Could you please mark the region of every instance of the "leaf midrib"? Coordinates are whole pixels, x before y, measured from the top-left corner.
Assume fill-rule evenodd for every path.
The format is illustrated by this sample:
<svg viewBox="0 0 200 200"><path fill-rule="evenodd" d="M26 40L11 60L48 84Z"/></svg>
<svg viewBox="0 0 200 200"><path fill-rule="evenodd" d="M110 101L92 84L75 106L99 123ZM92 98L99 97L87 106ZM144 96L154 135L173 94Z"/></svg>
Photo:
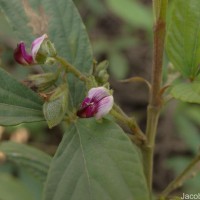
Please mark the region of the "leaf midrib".
<svg viewBox="0 0 200 200"><path fill-rule="evenodd" d="M0 106L5 106L14 107L12 108L16 107L20 110L23 110L24 109L28 111L34 111L36 113L40 113L41 114L42 113L42 109L39 110L39 109L32 108L18 105L12 104L0 103Z"/></svg>
<svg viewBox="0 0 200 200"><path fill-rule="evenodd" d="M80 148L82 153L83 161L85 169L85 173L88 181L89 188L89 192L90 194L89 195L91 200L92 200L92 196L91 187L92 183L91 185L90 177L87 165L87 163L86 159L84 155L84 151L81 139L81 135L79 129L76 124L75 122L74 125L77 131L80 145Z"/></svg>
<svg viewBox="0 0 200 200"><path fill-rule="evenodd" d="M31 100L26 97L21 96L16 93L12 92L14 91L9 91L1 87L0 88L0 93L3 93L7 95L8 93L8 95L12 95L13 97L12 99L16 98L15 97L19 100L22 99L24 103L30 104L36 108L37 107L39 111L39 108L41 108L41 104L35 103L35 102ZM14 104L8 104L10 105L14 105L27 108L29 108L31 107L25 106ZM6 104L5 102L4 104Z"/></svg>

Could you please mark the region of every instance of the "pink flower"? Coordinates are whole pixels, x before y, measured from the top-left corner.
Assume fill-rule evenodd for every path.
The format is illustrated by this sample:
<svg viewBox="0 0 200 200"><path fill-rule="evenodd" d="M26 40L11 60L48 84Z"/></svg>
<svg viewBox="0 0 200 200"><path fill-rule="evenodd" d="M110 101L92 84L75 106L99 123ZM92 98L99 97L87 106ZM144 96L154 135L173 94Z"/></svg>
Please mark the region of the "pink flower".
<svg viewBox="0 0 200 200"><path fill-rule="evenodd" d="M32 54L31 56L30 54L26 52L26 50L24 42L20 42L17 46L17 47L14 52L14 57L16 61L20 64L25 65L29 65L34 63L33 60Z"/></svg>
<svg viewBox="0 0 200 200"><path fill-rule="evenodd" d="M20 42L17 46L17 47L14 52L14 57L16 61L20 64L24 65L28 65L37 64L36 57L39 50L44 40L48 38L49 37L45 34L40 37L35 39L32 43L31 48L31 54L29 54L26 50L25 44L24 42Z"/></svg>
<svg viewBox="0 0 200 200"><path fill-rule="evenodd" d="M96 87L98 88L93 88L89 90L88 95L83 101L80 108L77 113L78 116L82 118L87 118L94 117L97 119L101 118L107 114L108 114L111 109L112 109L113 103L114 102L113 97L106 88L102 87Z"/></svg>

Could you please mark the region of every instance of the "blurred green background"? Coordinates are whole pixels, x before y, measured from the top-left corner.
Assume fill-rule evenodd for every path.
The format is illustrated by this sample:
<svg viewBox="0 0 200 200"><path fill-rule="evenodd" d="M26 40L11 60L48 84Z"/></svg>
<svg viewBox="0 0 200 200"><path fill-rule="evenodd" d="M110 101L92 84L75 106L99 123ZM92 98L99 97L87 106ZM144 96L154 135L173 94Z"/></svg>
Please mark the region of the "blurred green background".
<svg viewBox="0 0 200 200"><path fill-rule="evenodd" d="M152 37L153 19L151 5L151 0L74 0L86 26L92 45L94 53L94 57L97 61L108 60L111 86L114 90L115 101L130 115L134 115L138 120L142 128L145 129L146 115L146 108L148 101L148 90L142 83L121 84L119 80L135 76L141 76L150 81L152 53ZM154 187L156 193L162 191L173 178L182 171L198 152L200 144L200 109L198 105L194 105L182 103L172 100L166 106L161 116L156 143L154 175ZM45 151L51 155L53 155L62 137L62 126L57 127L49 130L45 123L33 123L35 124L22 125L6 128L0 127L0 140L12 140L23 143L27 143ZM17 65L13 59L13 50L16 46L17 40L13 31L5 19L1 12L0 15L0 60L1 66L14 75L18 80L24 80L29 73L39 73L41 70L38 66L33 69L24 68ZM27 192L34 194L32 199L38 199L38 194L41 193L41 186L39 182L24 169L20 169L11 163L0 165L0 184L15 177L13 184L18 184L19 187L28 187ZM175 192L176 194L189 193L199 193L200 175L197 175ZM165 55L165 72L164 77L166 77L168 61ZM172 0L171 0L168 15L169 20L170 14ZM4 191L4 188L0 189L0 193Z"/></svg>

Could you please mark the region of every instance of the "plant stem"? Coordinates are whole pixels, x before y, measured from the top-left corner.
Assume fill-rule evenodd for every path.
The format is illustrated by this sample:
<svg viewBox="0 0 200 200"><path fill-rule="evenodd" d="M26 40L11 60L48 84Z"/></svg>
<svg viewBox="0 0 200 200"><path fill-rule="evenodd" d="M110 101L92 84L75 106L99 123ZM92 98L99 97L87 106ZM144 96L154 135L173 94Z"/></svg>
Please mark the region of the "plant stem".
<svg viewBox="0 0 200 200"><path fill-rule="evenodd" d="M150 105L149 104L147 111L147 126L146 131L147 143L143 148L143 158L145 175L147 180L147 184L150 192L151 194L152 189L152 185L153 167L153 159L155 142L155 138L157 130L158 121L160 113L160 108L153 107Z"/></svg>
<svg viewBox="0 0 200 200"><path fill-rule="evenodd" d="M64 68L65 66L66 71L73 73L77 78L84 82L88 81L87 80L87 77L84 75L77 69L63 58L58 56L55 57L55 58Z"/></svg>
<svg viewBox="0 0 200 200"><path fill-rule="evenodd" d="M134 118L131 118L126 115L121 109L120 107L115 104L114 103L113 109L111 111L111 115L119 121L123 123L129 127L132 132L135 136L134 140L136 144L143 145L146 141L146 137L142 131L139 127L137 123Z"/></svg>
<svg viewBox="0 0 200 200"><path fill-rule="evenodd" d="M166 197L174 190L182 185L185 180L187 180L190 175L192 175L193 170L198 163L199 161L200 163L200 154L196 156L192 161L180 175L173 180L161 194L161 198L165 198Z"/></svg>
<svg viewBox="0 0 200 200"><path fill-rule="evenodd" d="M164 47L166 28L166 13L168 0L161 0L163 1L157 0L153 0L155 1L159 1L160 3L160 16L158 17L154 27L154 37L153 56L152 75L152 79L151 83L152 87L152 90L150 98L150 105L154 106L158 107L156 106L160 105L160 94L159 96L161 86L162 78L162 69L163 57ZM159 9L158 6L157 9Z"/></svg>
<svg viewBox="0 0 200 200"><path fill-rule="evenodd" d="M152 88L150 93L150 97L149 104L147 111L147 124L146 131L147 143L143 150L144 169L149 189L150 194L152 190L152 185L153 163L153 158L155 142L155 139L160 112L162 105L162 98L160 93L162 80L162 69L163 57L165 37L166 27L166 12L167 8L168 0L153 0L154 7L156 15L155 19L154 32L153 58L152 73L152 77L151 84Z"/></svg>

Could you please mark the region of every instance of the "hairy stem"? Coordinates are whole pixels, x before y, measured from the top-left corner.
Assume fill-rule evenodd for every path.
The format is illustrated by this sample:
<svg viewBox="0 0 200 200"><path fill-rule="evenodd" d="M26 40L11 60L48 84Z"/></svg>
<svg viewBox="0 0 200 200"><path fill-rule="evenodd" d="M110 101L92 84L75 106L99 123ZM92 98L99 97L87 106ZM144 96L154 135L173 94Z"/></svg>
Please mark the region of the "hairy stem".
<svg viewBox="0 0 200 200"><path fill-rule="evenodd" d="M121 109L120 107L115 104L114 103L113 109L111 111L111 115L117 120L128 126L135 137L133 138L134 142L138 144L139 145L144 144L146 141L146 137L142 131L139 127L135 119L133 118L128 117Z"/></svg>
<svg viewBox="0 0 200 200"><path fill-rule="evenodd" d="M181 174L174 179L161 194L161 198L165 198L166 197L174 190L181 186L184 182L186 180L193 174L193 171L196 165L199 164L200 160L200 155L197 155L192 161Z"/></svg>
<svg viewBox="0 0 200 200"><path fill-rule="evenodd" d="M147 143L143 150L144 164L144 168L148 186L149 187L149 191L151 194L152 189L152 185L153 163L153 158L155 142L155 138L157 130L157 126L162 105L162 101L160 92L161 88L162 78L162 68L163 58L164 46L166 27L166 12L167 8L168 0L153 0L155 10L154 13L156 13L154 29L154 37L153 54L152 73L152 77L151 84L152 88L150 93L150 97L149 104L147 112L147 124L146 131Z"/></svg>
<svg viewBox="0 0 200 200"><path fill-rule="evenodd" d="M147 111L147 129L146 127L147 144L143 147L143 151L144 169L146 178L150 193L151 193L152 187L153 166L153 159L155 142L155 138L157 130L158 121L160 113L160 108L158 107L154 107L150 105L149 104Z"/></svg>
<svg viewBox="0 0 200 200"><path fill-rule="evenodd" d="M58 56L56 56L55 58L64 68L65 66L65 70L68 72L72 73L79 79L84 82L88 81L87 80L87 77L84 75L77 69L63 58Z"/></svg>

